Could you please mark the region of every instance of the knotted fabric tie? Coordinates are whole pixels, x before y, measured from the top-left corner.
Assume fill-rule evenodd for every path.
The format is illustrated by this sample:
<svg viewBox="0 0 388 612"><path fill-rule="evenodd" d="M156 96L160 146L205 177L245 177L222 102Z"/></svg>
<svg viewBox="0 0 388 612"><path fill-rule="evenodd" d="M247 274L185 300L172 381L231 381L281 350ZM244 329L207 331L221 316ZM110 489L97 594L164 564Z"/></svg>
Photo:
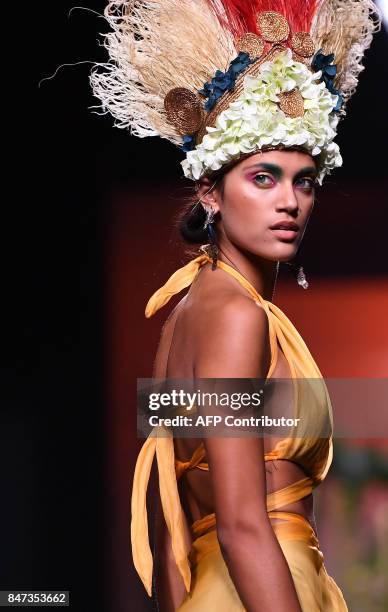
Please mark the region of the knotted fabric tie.
<svg viewBox="0 0 388 612"><path fill-rule="evenodd" d="M165 520L171 539L172 549L176 564L183 579L187 592L190 592L191 572L188 557L189 550L184 537L184 523L183 512L180 501L176 477L173 438L171 434L166 428L158 427L153 430L141 449L137 460L133 482L131 534L132 550L134 565L149 595L152 595L152 582L153 560L149 542L146 497L151 468L156 453L159 476L159 484L162 507Z"/></svg>
<svg viewBox="0 0 388 612"><path fill-rule="evenodd" d="M202 265L207 262L212 261L208 255L204 254L192 260L189 263L175 271L165 284L161 287L152 295L147 304L145 311L146 318L149 318L169 301L171 297L190 285L193 281L199 270Z"/></svg>
<svg viewBox="0 0 388 612"><path fill-rule="evenodd" d="M196 448L190 460L183 462L175 458L175 465L176 475L177 481L187 471L191 469L197 468L204 471L208 471L209 467L207 463L201 461L205 456L205 450L203 442Z"/></svg>

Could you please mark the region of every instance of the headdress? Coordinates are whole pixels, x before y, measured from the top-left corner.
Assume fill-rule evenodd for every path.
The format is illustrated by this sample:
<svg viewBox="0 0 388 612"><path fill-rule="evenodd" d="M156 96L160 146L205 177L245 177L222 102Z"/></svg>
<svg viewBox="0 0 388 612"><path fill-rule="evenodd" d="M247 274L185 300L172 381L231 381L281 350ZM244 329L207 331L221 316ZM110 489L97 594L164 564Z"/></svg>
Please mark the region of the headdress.
<svg viewBox="0 0 388 612"><path fill-rule="evenodd" d="M346 104L356 88L364 54L380 24L378 9L370 0L114 0L105 8L105 15L113 31L106 35L104 43L111 57L107 64L97 64L91 73L91 84L104 112L112 113L117 127L128 128L138 137L160 136L181 147L187 156L182 165L185 175L195 181L243 155L271 148L301 147L317 159L319 170L318 180L343 163L338 146L334 141L338 121L345 113Z"/></svg>

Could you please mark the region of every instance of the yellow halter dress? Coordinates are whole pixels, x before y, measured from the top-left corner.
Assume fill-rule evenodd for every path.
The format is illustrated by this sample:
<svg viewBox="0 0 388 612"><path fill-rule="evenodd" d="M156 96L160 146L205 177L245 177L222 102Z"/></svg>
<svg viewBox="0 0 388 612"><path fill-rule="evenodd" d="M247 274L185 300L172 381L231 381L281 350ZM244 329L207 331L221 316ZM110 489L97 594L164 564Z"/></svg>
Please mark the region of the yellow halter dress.
<svg viewBox="0 0 388 612"><path fill-rule="evenodd" d="M250 283L238 272L226 263L218 261L217 266L233 276L265 311L268 317L271 354L271 361L267 379L271 378L276 365L279 345L288 363L294 385L294 403L296 414L306 425L306 436L280 439L271 451L264 456L264 460L285 459L295 462L303 468L307 476L286 487L267 495L267 510L270 518L283 519L272 525L290 569L303 612L347 612L347 607L340 589L326 571L316 535L310 523L301 515L279 510L284 506L308 496L324 479L332 461L332 410L329 396L321 374L305 343L290 321L278 307L261 297ZM213 513L194 522L191 527L193 541L191 550L187 549L184 536L183 513L176 481L188 470L195 469L208 470L203 442L195 451L190 461L180 462L175 458L173 439L164 432L159 436L156 427L142 447L137 460L133 483L131 536L134 565L149 595L152 591L153 561L149 543L146 496L152 463L156 454L162 508L171 539L174 558L188 593L179 608L179 612L213 612L215 607L234 612L244 610L230 577L217 540L216 517ZM201 266L212 260L204 253L176 271L169 279L149 300L145 314L149 318L174 295L192 283ZM314 436L308 427L314 420ZM325 432L324 437L319 436L320 431ZM299 384L305 379L308 384ZM308 381L314 382L311 389Z"/></svg>

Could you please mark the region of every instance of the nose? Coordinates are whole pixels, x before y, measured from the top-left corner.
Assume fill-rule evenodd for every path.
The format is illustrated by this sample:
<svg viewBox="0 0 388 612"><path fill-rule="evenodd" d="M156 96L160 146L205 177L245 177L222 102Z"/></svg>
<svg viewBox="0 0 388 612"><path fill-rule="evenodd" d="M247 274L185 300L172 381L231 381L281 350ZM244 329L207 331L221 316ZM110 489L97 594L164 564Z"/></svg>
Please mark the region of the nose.
<svg viewBox="0 0 388 612"><path fill-rule="evenodd" d="M292 184L284 183L281 191L279 194L279 198L276 205L276 209L278 212L285 211L291 215L297 215L299 210L299 204Z"/></svg>

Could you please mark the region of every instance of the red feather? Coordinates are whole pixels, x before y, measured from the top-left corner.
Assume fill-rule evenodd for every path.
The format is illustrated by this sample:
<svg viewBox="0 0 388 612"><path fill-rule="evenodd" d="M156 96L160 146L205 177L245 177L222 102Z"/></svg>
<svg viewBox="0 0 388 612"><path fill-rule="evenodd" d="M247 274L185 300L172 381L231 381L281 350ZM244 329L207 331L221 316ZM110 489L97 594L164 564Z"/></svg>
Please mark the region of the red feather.
<svg viewBox="0 0 388 612"><path fill-rule="evenodd" d="M252 32L260 35L256 23L257 13L264 11L273 11L278 12L287 18L290 27L291 33L302 31L309 33L313 19L321 0L206 0L214 12L222 26L230 31L235 39L247 32Z"/></svg>

